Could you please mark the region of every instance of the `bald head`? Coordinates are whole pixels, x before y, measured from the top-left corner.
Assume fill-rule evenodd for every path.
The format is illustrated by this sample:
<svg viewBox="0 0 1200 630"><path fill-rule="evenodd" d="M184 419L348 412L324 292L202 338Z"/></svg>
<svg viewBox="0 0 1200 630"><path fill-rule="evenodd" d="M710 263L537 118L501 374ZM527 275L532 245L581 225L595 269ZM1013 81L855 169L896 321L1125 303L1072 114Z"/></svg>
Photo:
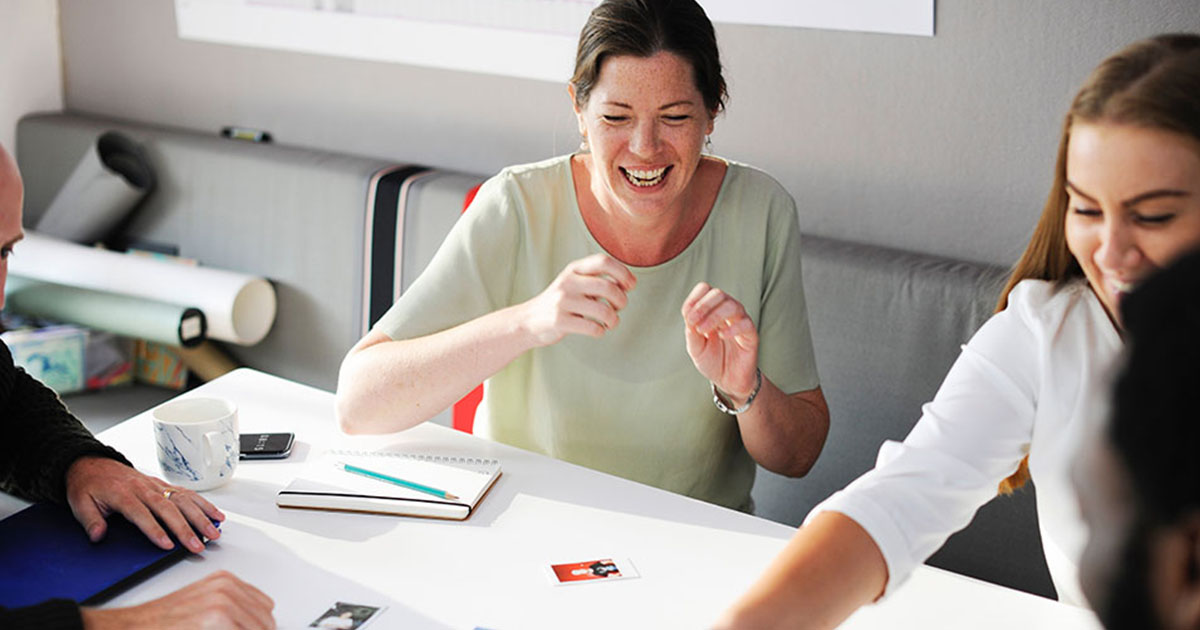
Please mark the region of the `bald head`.
<svg viewBox="0 0 1200 630"><path fill-rule="evenodd" d="M18 190L21 188L20 175L15 160L3 145L0 145L0 191L8 191L11 186L15 186Z"/></svg>
<svg viewBox="0 0 1200 630"><path fill-rule="evenodd" d="M22 225L23 186L16 162L4 147L0 144L0 308L4 303L3 291L7 275L8 257L13 247L24 235Z"/></svg>
<svg viewBox="0 0 1200 630"><path fill-rule="evenodd" d="M18 168L15 160L3 145L0 145L0 214L6 214L10 212L20 213L23 200L23 186Z"/></svg>

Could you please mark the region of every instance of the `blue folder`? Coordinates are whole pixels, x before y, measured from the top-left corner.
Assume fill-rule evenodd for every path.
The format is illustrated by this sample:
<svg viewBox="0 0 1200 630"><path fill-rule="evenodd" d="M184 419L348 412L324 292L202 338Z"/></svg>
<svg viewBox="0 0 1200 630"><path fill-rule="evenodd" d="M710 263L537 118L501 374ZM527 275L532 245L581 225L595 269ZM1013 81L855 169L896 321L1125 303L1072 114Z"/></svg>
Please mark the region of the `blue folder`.
<svg viewBox="0 0 1200 630"><path fill-rule="evenodd" d="M163 550L155 545L134 525L119 515L109 516L106 535L100 542L92 543L68 507L50 504L36 504L0 521L0 606L12 608L36 604L52 598L66 598L85 605L99 604L112 597L189 554L179 543L171 550Z"/></svg>

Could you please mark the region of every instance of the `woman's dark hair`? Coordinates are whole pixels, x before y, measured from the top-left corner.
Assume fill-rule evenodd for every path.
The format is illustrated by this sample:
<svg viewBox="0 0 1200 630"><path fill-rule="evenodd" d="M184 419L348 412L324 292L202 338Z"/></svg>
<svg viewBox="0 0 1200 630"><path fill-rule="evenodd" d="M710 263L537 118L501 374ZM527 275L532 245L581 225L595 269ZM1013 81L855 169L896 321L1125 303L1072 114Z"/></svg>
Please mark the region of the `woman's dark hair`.
<svg viewBox="0 0 1200 630"><path fill-rule="evenodd" d="M627 55L645 58L660 52L670 52L689 62L693 70L693 81L703 98L707 110L715 115L724 109L727 95L714 29L705 12L695 0L605 0L592 11L580 34L574 73L570 82L574 87L576 105L585 105L598 78L604 61L611 56Z"/></svg>
<svg viewBox="0 0 1200 630"><path fill-rule="evenodd" d="M1122 313L1129 344L1127 360L1117 385L1109 441L1126 465L1139 506L1139 514L1153 524L1172 524L1188 513L1200 510L1200 413L1196 409L1195 394L1200 367L1200 251L1186 256L1150 278L1122 302Z"/></svg>
<svg viewBox="0 0 1200 630"><path fill-rule="evenodd" d="M1166 34L1136 42L1106 59L1093 71L1077 94L1065 119L1060 138L1052 188L1030 242L1013 269L998 301L997 311L1006 308L1010 291L1023 279L1038 279L1062 283L1083 276L1083 271L1068 249L1065 232L1068 200L1066 190L1066 158L1071 130L1075 123L1112 123L1173 132L1200 141L1200 34ZM999 493L1008 494L1029 480L1028 460L1026 456L1015 473L1000 484Z"/></svg>

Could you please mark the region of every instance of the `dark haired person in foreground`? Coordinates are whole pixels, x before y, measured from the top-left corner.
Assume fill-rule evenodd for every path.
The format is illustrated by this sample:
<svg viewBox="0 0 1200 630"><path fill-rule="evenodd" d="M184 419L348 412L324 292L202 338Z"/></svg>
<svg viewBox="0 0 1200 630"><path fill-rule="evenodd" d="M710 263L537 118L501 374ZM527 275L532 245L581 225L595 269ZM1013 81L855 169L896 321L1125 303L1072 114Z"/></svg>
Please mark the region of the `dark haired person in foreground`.
<svg viewBox="0 0 1200 630"><path fill-rule="evenodd" d="M1199 251L1148 281L1125 301L1122 309L1129 349L1128 361L1117 384L1111 425L1082 451L1072 475L1090 533L1080 564L1080 580L1088 599L1108 630L1200 629L1200 411L1196 396L1200 365L1200 255Z"/></svg>
<svg viewBox="0 0 1200 630"><path fill-rule="evenodd" d="M192 528L213 540L221 535L208 519L224 520L223 513L197 494L136 471L120 453L96 440L50 389L16 366L7 347L0 341L0 457L0 490L33 501L67 503L92 540L105 536L107 514L119 513L139 527L151 541L163 548L174 546L161 525L165 525L189 550L198 553L205 548ZM226 572L219 572L171 594L139 606L117 609L83 609L69 600L53 600L26 608L10 610L0 608L0 627L6 630L107 629L237 628L251 630L274 628L271 598ZM22 235L23 185L15 163L4 147L0 145L0 304L2 308L8 260Z"/></svg>

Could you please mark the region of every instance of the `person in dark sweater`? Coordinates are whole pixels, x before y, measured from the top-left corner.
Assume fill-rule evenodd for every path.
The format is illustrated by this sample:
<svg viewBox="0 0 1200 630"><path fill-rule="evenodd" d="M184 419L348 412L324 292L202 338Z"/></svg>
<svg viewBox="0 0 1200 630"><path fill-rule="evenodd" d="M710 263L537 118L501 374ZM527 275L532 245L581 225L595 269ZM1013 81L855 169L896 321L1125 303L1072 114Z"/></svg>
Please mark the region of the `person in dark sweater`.
<svg viewBox="0 0 1200 630"><path fill-rule="evenodd" d="M163 525L191 552L199 553L205 548L197 533L214 540L221 535L210 519L220 521L225 516L202 496L136 471L122 454L96 440L50 389L14 365L9 349L0 341L0 464L0 490L28 500L66 503L93 542L105 535L107 515L118 513L137 526L151 541L166 550L174 546ZM101 630L108 628L274 628L272 600L259 590L223 570L157 600L133 607L114 609L82 608L70 600L53 600L21 609L0 609L0 629L36 628L43 629L74 628ZM10 255L22 235L23 186L15 162L4 147L0 145L0 308Z"/></svg>

